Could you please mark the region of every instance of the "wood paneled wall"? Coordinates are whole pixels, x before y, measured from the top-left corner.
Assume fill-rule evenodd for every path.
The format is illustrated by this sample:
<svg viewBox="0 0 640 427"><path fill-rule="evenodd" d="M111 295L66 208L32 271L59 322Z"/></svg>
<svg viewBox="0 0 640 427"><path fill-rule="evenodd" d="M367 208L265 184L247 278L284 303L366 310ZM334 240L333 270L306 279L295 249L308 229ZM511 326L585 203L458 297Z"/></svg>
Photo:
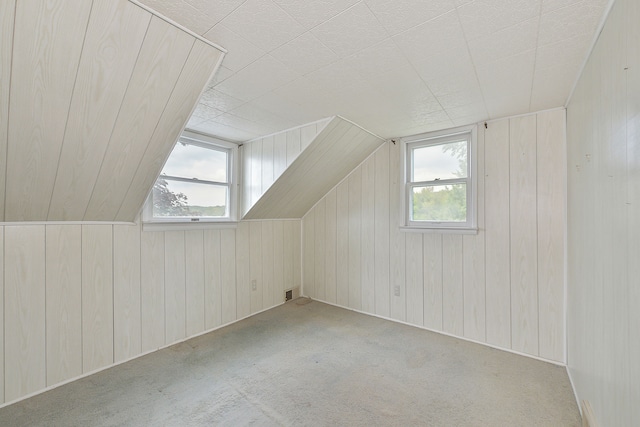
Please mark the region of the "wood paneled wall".
<svg viewBox="0 0 640 427"><path fill-rule="evenodd" d="M284 302L284 290L300 286L300 220L240 222L237 229L219 229L159 232L141 231L140 225L29 225L0 227L0 349L1 370L0 403L11 401L89 372L109 366L234 321ZM252 291L252 280L257 288Z"/></svg>
<svg viewBox="0 0 640 427"><path fill-rule="evenodd" d="M222 59L223 52L128 0L75 0L29 1L3 0L0 12L0 221L134 221L163 164L184 127L203 89Z"/></svg>
<svg viewBox="0 0 640 427"><path fill-rule="evenodd" d="M555 110L526 116L490 122L487 129L479 125L478 148L478 216L479 232L475 235L426 233L401 230L402 160L400 144L387 143L368 158L306 214L303 220L303 289L305 294L320 300L558 362L565 362L564 301L565 136L565 110Z"/></svg>
<svg viewBox="0 0 640 427"><path fill-rule="evenodd" d="M568 295L567 299L568 367L578 398L589 401L599 425L616 426L640 425L640 301L640 27L640 3L636 0L616 0L567 107L568 173Z"/></svg>
<svg viewBox="0 0 640 427"><path fill-rule="evenodd" d="M249 210L267 190L282 174L330 121L330 118L247 142L242 146L243 193L242 208L242 215L246 214Z"/></svg>

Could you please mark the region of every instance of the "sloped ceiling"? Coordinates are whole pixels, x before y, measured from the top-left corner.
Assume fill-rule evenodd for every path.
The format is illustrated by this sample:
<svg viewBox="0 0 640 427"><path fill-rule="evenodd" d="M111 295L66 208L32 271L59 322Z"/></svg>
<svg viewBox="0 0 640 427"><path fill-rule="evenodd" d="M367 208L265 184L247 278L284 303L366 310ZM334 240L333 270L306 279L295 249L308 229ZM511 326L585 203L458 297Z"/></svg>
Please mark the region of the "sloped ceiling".
<svg viewBox="0 0 640 427"><path fill-rule="evenodd" d="M229 52L189 123L190 128L234 140L246 140L334 115L340 115L384 137L397 137L564 105L585 59L610 0L215 0L140 0L145 4L201 35L227 48Z"/></svg>
<svg viewBox="0 0 640 427"><path fill-rule="evenodd" d="M0 221L134 221L165 160L188 119L201 93L223 56L223 51L159 17L134 2L126 0L65 0L39 1L1 0L0 10Z"/></svg>
<svg viewBox="0 0 640 427"><path fill-rule="evenodd" d="M341 181L357 166L386 141L379 137L340 117L334 117L284 171L248 210L242 219L302 218L327 192Z"/></svg>

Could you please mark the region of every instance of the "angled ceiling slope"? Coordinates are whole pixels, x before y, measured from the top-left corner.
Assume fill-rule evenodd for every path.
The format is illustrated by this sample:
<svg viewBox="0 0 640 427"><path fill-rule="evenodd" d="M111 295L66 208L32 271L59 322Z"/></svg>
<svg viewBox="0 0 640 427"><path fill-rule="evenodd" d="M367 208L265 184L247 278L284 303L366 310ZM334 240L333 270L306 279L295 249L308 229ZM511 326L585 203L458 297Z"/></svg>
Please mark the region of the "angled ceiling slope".
<svg viewBox="0 0 640 427"><path fill-rule="evenodd" d="M0 181L0 221L134 221L165 160L192 112L203 89L222 60L223 50L156 15L135 2L127 0L97 0L31 1L3 0L0 12Z"/></svg>
<svg viewBox="0 0 640 427"><path fill-rule="evenodd" d="M252 219L301 218L332 188L342 180L357 166L386 141L341 117L334 117L317 135L313 140L252 206L242 219Z"/></svg>

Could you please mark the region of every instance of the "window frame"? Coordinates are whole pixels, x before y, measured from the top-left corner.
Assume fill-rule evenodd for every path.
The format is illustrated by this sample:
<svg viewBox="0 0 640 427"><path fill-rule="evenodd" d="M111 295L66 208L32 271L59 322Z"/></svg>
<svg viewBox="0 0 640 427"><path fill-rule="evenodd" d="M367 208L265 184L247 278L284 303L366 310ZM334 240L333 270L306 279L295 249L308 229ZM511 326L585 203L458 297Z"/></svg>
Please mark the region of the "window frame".
<svg viewBox="0 0 640 427"><path fill-rule="evenodd" d="M178 217L169 217L153 216L153 187L151 188L143 210L143 223L147 225L149 229L157 229L152 226L164 227L187 226L190 228L205 228L209 225L234 226L237 222L238 180L238 145L234 143L212 136L184 129L176 143L183 143L227 153L227 182L221 182L174 176L162 175L163 166L158 176L154 182L154 186L158 179L165 179L171 181L193 183L216 186L224 186L228 188L227 197L228 215L223 217L212 217L208 216L194 217L190 216ZM165 162L169 160L175 144Z"/></svg>
<svg viewBox="0 0 640 427"><path fill-rule="evenodd" d="M471 125L438 131L420 134L402 138L403 158L403 195L404 229L442 232L447 231L452 232L477 233L477 125ZM411 216L412 204L412 199L411 195L414 187L418 186L455 184L458 183L466 183L467 220L463 222L459 221L436 221L412 220ZM460 136L465 136L467 141L467 177L427 181L412 181L411 177L413 169L413 150L423 147L439 145L443 145L449 142L455 142L460 140Z"/></svg>

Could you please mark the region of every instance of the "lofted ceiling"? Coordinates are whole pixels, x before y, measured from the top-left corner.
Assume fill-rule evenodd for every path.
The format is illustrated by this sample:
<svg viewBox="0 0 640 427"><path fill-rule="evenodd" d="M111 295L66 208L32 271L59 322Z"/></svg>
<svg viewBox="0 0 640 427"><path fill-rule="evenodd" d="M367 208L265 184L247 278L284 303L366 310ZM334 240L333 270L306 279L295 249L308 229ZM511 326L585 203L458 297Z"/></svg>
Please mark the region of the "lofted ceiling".
<svg viewBox="0 0 640 427"><path fill-rule="evenodd" d="M144 4L200 35L226 48L229 52L189 121L188 127L232 140L247 140L329 116L340 115L383 137L397 137L565 105L611 0L186 0L139 0Z"/></svg>

